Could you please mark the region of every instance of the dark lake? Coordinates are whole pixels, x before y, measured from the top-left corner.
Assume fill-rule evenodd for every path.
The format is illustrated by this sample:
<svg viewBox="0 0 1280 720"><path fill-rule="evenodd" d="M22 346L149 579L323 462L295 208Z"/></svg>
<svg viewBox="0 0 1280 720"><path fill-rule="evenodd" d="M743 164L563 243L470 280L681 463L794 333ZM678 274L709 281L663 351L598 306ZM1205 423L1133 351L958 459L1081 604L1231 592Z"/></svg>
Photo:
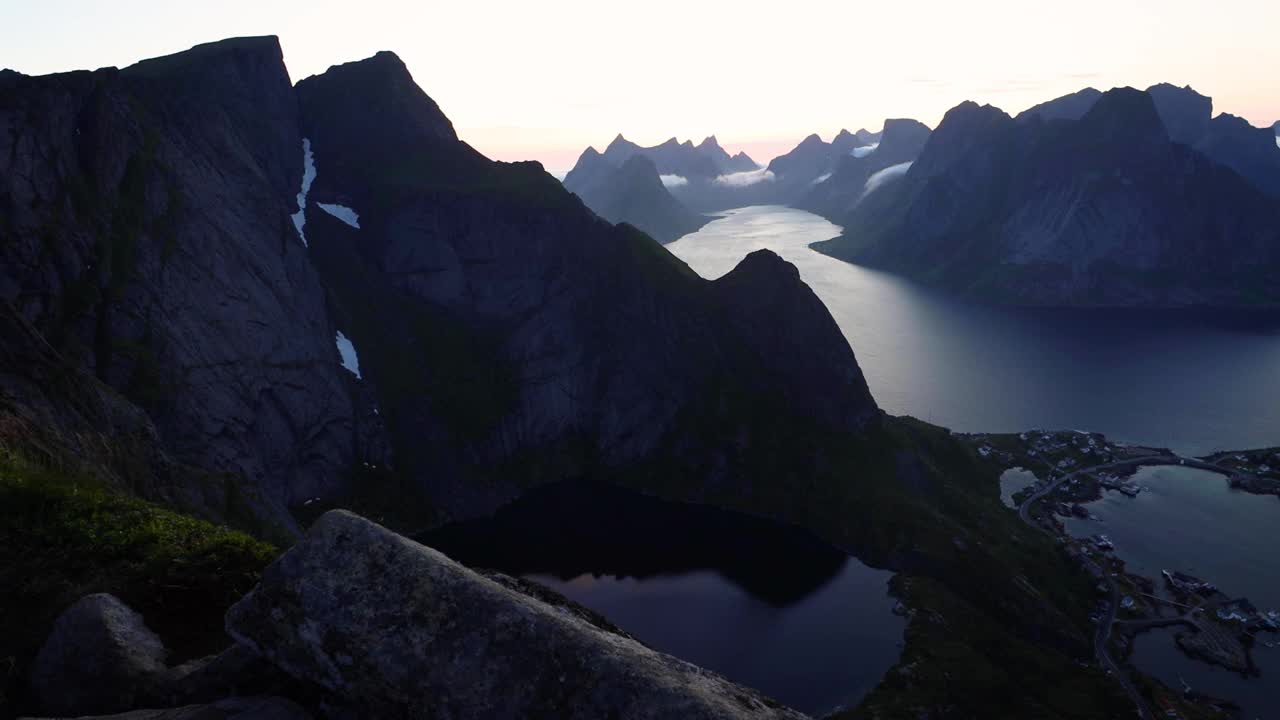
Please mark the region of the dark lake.
<svg viewBox="0 0 1280 720"><path fill-rule="evenodd" d="M1081 311L1005 308L966 302L895 276L832 259L808 249L810 243L839 235L840 228L811 213L773 205L735 210L667 247L704 277L715 278L729 271L749 252L768 247L797 266L802 276L827 306L849 340L878 403L891 414L907 414L963 432L1013 432L1032 428L1083 429L1105 433L1116 440L1170 447L1187 454L1280 444L1280 313L1174 311Z"/></svg>
<svg viewBox="0 0 1280 720"><path fill-rule="evenodd" d="M892 614L894 600L887 594L890 572L873 569L795 528L707 507L671 503L599 483L568 481L537 490L489 518L456 524L417 538L465 564L534 579L601 614L649 646L713 670L803 711L820 715L838 706L855 706L899 658L906 621Z"/></svg>

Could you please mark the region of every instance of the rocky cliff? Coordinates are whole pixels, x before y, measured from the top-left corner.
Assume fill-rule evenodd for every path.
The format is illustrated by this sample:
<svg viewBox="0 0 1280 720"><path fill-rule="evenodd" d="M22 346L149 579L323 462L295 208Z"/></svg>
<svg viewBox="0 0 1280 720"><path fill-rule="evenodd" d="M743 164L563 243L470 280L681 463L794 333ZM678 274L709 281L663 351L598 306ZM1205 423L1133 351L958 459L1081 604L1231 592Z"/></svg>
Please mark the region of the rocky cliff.
<svg viewBox="0 0 1280 720"><path fill-rule="evenodd" d="M798 382L791 355L762 356L748 332L731 323L716 294L725 281L705 282L642 233L601 221L536 165L493 163L459 141L430 134L396 143L384 142L426 122L415 114L392 111L391 102L369 98L355 105L345 101L348 86L358 84L365 93L399 95L406 86L418 100L406 106L427 107L428 100L397 59L381 56L341 66L297 84L305 136L310 140L317 172L312 192L316 202L338 201L359 214L359 229L308 209L307 232L314 262L331 294L339 327L355 343L365 380L379 390L380 409L390 428L400 468L428 491L431 501L451 516L489 511L530 484L577 474L601 474L650 453L696 403L713 402L704 391L713 378L731 378L731 387L748 393L794 395L796 412L807 415L814 403L844 403L850 419L864 420L876 412L859 374L814 396L770 379L780 370ZM813 348L836 348L856 368L851 351L812 293L790 311L816 314L828 324ZM781 261L755 279L766 289L772 273L794 280L794 270ZM815 321L793 317L787 323L806 326Z"/></svg>
<svg viewBox="0 0 1280 720"><path fill-rule="evenodd" d="M0 235L0 298L70 365L84 369L146 410L166 448L180 461L237 476L236 483L183 492L201 511L223 517L237 504L265 524L292 525L284 508L311 497L343 493L343 474L358 458L348 381L339 365L321 283L289 218L304 170L297 104L275 38L249 38L212 44L126 68L35 77L11 76L0 88Z"/></svg>
<svg viewBox="0 0 1280 720"><path fill-rule="evenodd" d="M601 221L536 164L495 164L458 140L448 119L390 52L291 85L274 37L219 42L126 68L29 78L8 72L0 87L0 233L0 301L5 309L5 408L28 424L43 416L66 451L89 425L116 437L124 426L155 435L146 452L165 460L127 481L148 496L178 502L196 513L292 534L294 510L319 498L322 505L388 488L423 521L487 511L531 484L626 463L651 451L693 404L715 402L703 390L711 378L732 377L725 389L789 398L799 415L836 401L844 411L828 415L849 429L877 413L847 344L815 297L790 305L786 325L825 328L814 350L843 354L848 382L813 395L794 359L768 357L747 329L727 318L720 284L703 281L644 234ZM78 412L73 398L41 383L32 356L106 387L113 414ZM771 277L792 284L795 271L780 262L753 278L771 293ZM157 475L159 465L197 470L202 480ZM627 171L651 181L651 164L631 163Z"/></svg>
<svg viewBox="0 0 1280 720"><path fill-rule="evenodd" d="M972 295L1014 303L1087 306L1276 305L1280 300L1275 271L1280 265L1280 203L1234 169L1171 137L1151 94L1129 89L1108 91L1078 120L1016 122L997 109L966 103L950 111L903 179L872 194L848 217L845 236L816 247L835 256L895 270Z"/></svg>

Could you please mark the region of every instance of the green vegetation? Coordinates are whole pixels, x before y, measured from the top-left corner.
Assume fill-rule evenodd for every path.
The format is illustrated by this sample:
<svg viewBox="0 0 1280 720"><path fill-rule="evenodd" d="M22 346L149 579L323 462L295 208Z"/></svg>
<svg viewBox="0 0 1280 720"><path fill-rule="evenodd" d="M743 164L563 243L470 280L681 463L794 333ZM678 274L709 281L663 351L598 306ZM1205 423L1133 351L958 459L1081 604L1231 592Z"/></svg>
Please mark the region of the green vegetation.
<svg viewBox="0 0 1280 720"><path fill-rule="evenodd" d="M1133 710L1118 685L1095 667L1081 667L1070 657L1010 632L1007 623L951 592L946 586L928 577L896 575L893 589L913 612L902 658L857 710L836 714L839 719L951 716L995 718L1074 718L1085 719L1129 716Z"/></svg>
<svg viewBox="0 0 1280 720"><path fill-rule="evenodd" d="M656 460L625 470L618 478L622 483L678 500L713 504L804 526L870 564L899 571L895 591L913 613L903 658L858 717L915 717L922 708L952 717L1079 718L1114 717L1132 712L1118 685L1092 666L1090 611L1096 599L1093 581L1046 536L1024 525L999 500L998 470L945 430L908 418L877 418L858 436L825 432L813 422L787 413L781 404L727 386L680 420ZM701 467L680 451L691 439L725 449L718 467Z"/></svg>
<svg viewBox="0 0 1280 720"><path fill-rule="evenodd" d="M246 535L107 490L91 480L52 471L5 453L0 455L0 581L0 712L7 707L22 707L22 679L57 615L76 599L94 592L111 592L144 615L148 625L164 639L174 663L220 651L228 644L221 620L227 608L255 585L262 569L278 555L278 549Z"/></svg>

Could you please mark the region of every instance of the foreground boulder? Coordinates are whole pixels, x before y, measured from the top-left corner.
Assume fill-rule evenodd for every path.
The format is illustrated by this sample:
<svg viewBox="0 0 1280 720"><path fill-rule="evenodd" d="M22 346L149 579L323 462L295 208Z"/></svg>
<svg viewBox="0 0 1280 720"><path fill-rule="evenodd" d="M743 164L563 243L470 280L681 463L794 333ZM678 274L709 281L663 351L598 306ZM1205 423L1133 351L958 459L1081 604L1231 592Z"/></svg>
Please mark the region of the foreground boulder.
<svg viewBox="0 0 1280 720"><path fill-rule="evenodd" d="M302 541L266 570L262 583L227 613L227 630L235 638L299 679L317 683L376 717L514 718L519 717L599 718L803 718L799 714L715 674L593 626L572 615L472 572L441 554L347 512L332 511L321 518Z"/></svg>
<svg viewBox="0 0 1280 720"><path fill-rule="evenodd" d="M312 716L291 701L274 697L251 697L247 698L231 698L204 705L192 705L174 708L138 710L107 716L97 716L97 720L309 720ZM85 716L78 720L90 720Z"/></svg>
<svg viewBox="0 0 1280 720"><path fill-rule="evenodd" d="M166 651L160 639L145 625L141 616L110 594L94 594L77 601L59 617L50 636L38 654L32 673L32 687L41 707L46 713L69 716L122 711L135 707L165 670Z"/></svg>

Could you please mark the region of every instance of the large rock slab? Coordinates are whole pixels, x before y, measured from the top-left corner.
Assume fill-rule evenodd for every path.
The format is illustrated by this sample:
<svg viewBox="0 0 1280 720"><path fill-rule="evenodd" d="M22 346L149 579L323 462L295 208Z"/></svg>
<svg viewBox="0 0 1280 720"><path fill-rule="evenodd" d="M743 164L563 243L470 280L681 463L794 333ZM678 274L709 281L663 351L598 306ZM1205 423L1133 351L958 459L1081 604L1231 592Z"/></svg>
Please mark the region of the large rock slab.
<svg viewBox="0 0 1280 720"><path fill-rule="evenodd" d="M297 678L319 684L379 717L505 718L528 717L589 718L803 718L799 714L711 672L647 648L630 639L596 628L575 616L481 576L437 552L345 511L332 511L321 518L302 541L266 570L262 583L227 613L227 632Z"/></svg>
<svg viewBox="0 0 1280 720"><path fill-rule="evenodd" d="M290 700L274 697L251 697L247 698L230 698L210 704L185 706L175 708L138 710L107 716L96 716L96 720L310 720L311 715ZM87 716L77 720L90 720ZM37 720L32 717L24 720Z"/></svg>
<svg viewBox="0 0 1280 720"><path fill-rule="evenodd" d="M138 700L144 697L165 669L164 660L167 653L161 641L145 624L141 616L110 594L93 594L78 600L58 618L51 634L37 656L32 672L32 688L43 712L68 716L122 711L132 708Z"/></svg>

